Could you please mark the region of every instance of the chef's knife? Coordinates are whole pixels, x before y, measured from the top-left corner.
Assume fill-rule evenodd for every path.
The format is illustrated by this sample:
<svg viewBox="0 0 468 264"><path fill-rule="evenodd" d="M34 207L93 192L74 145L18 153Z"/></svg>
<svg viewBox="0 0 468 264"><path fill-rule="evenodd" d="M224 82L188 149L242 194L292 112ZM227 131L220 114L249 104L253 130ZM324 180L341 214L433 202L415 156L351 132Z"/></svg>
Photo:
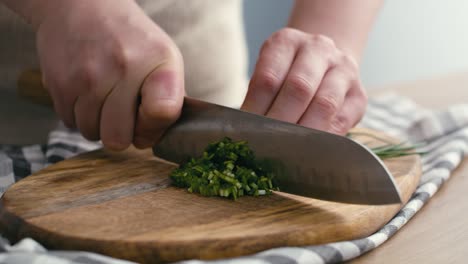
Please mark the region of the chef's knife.
<svg viewBox="0 0 468 264"><path fill-rule="evenodd" d="M153 153L157 156L166 160L180 164L189 157L201 155L206 146L227 136L235 140L242 140L247 141L257 157L269 165L276 175L280 190L288 193L320 199L347 203L370 204L376 205L383 204L401 203L401 196L392 176L383 163L369 148L349 138L280 121L238 110L185 97L182 113L180 119L168 129L158 144L153 147ZM41 84L40 73L29 71L22 75L19 82L19 91L21 95L34 99L41 103L47 103L50 99Z"/></svg>
<svg viewBox="0 0 468 264"><path fill-rule="evenodd" d="M180 163L194 156L200 156L207 145L221 139L226 136L236 140L242 140L247 141L257 157L264 161L273 169L281 191L293 194L328 200L348 203L371 204L380 204L401 203L400 193L392 176L383 163L371 150L349 138L280 121L234 109L189 98L185 98L181 117L173 126L166 131L160 142L152 148L155 155L169 161Z"/></svg>

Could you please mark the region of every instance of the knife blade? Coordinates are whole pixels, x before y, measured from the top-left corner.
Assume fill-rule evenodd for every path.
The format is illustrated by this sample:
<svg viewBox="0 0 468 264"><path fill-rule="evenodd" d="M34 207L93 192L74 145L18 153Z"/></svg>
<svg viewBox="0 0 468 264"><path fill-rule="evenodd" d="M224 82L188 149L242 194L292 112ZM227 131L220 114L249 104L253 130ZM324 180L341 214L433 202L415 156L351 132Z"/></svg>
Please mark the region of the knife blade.
<svg viewBox="0 0 468 264"><path fill-rule="evenodd" d="M383 204L402 203L400 192L391 174L381 160L367 147L349 138L273 119L239 110L186 97L180 119L166 131L160 141L153 148L154 155L166 160L179 164L191 157L200 156L207 145L225 137L247 141L257 158L269 164L277 178L280 191L293 194L319 199L347 203L379 205Z"/></svg>

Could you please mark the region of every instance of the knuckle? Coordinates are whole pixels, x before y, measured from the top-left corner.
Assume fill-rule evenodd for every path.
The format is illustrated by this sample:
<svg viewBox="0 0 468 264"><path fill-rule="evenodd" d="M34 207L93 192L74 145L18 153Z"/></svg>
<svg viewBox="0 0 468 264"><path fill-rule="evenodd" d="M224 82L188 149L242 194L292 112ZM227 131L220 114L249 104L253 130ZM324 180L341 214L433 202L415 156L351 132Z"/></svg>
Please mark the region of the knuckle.
<svg viewBox="0 0 468 264"><path fill-rule="evenodd" d="M288 40L292 37L293 32L291 29L287 28L288 29L284 29L274 32L271 36L270 40L277 42L279 41L279 42L283 41Z"/></svg>
<svg viewBox="0 0 468 264"><path fill-rule="evenodd" d="M166 41L159 37L153 36L149 36L136 45L121 43L117 44L114 48L111 54L112 54L113 62L119 73L124 74L128 74L132 69L134 67L148 58L155 60L162 62L174 60L182 61L182 54L175 44L170 41Z"/></svg>
<svg viewBox="0 0 468 264"><path fill-rule="evenodd" d="M89 59L88 59L81 64L80 75L81 81L82 81L84 85L82 89L88 90L88 91L97 86L97 83L99 79L97 68L97 66L95 62Z"/></svg>
<svg viewBox="0 0 468 264"><path fill-rule="evenodd" d="M354 69L359 69L358 64L354 57L351 55L344 53L342 53L340 57L342 64L350 67Z"/></svg>
<svg viewBox="0 0 468 264"><path fill-rule="evenodd" d="M327 116L332 116L337 112L339 107L338 101L335 97L328 95L330 96L320 96L316 99L315 104L318 109L319 112Z"/></svg>
<svg viewBox="0 0 468 264"><path fill-rule="evenodd" d="M272 73L268 71L263 71L258 74L253 83L253 86L257 89L259 89L269 94L276 94L278 90L282 83L282 81L277 75Z"/></svg>
<svg viewBox="0 0 468 264"><path fill-rule="evenodd" d="M275 39L277 38L273 36L275 35L272 36L265 41L262 45L260 51L261 54L268 50L269 50L278 42Z"/></svg>
<svg viewBox="0 0 468 264"><path fill-rule="evenodd" d="M183 57L181 52L177 46L171 42L167 42L157 41L152 44L148 53L148 54L152 54L152 58L155 64L165 64L172 65L183 71Z"/></svg>
<svg viewBox="0 0 468 264"><path fill-rule="evenodd" d="M182 59L182 55L179 49L175 43L169 38L165 36L158 34L148 34L146 37L146 43L143 50L148 50L150 53L163 60L167 60Z"/></svg>
<svg viewBox="0 0 468 264"><path fill-rule="evenodd" d="M302 100L303 100L307 99L308 101L313 94L313 88L310 82L305 78L301 76L297 75L296 75L287 79L286 84L286 88L293 96Z"/></svg>
<svg viewBox="0 0 468 264"><path fill-rule="evenodd" d="M265 43L267 46L271 46L273 44L289 43L292 40L296 39L299 34L300 36L300 31L296 29L290 28L285 28L275 32L270 36Z"/></svg>
<svg viewBox="0 0 468 264"><path fill-rule="evenodd" d="M336 66L333 70L334 76L335 77L334 82L338 85L356 85L359 79L359 74L355 71L354 70L349 68L350 67L343 67L341 64L340 66Z"/></svg>
<svg viewBox="0 0 468 264"><path fill-rule="evenodd" d="M165 58L172 60L180 60L182 59L182 55L179 49L174 45L170 45L164 44L166 45L161 45L160 49L161 51L162 57Z"/></svg>
<svg viewBox="0 0 468 264"><path fill-rule="evenodd" d="M342 135L347 133L348 131L351 127L350 123L347 117L343 116L338 116L338 117L332 120L330 126L330 131L334 133Z"/></svg>
<svg viewBox="0 0 468 264"><path fill-rule="evenodd" d="M310 35L307 42L306 42L309 47L310 47L316 52L320 53L322 57L326 59L329 63L333 64L337 63L335 61L337 60L336 56L337 52L337 48L334 41L331 39L323 35L317 34L319 35L315 34L314 35Z"/></svg>
<svg viewBox="0 0 468 264"><path fill-rule="evenodd" d="M334 41L330 38L324 35L320 34L312 34L314 35L310 35L310 41L316 45L318 46L330 48L336 48L336 45Z"/></svg>
<svg viewBox="0 0 468 264"><path fill-rule="evenodd" d="M152 49L158 52L162 52L163 53L175 45L171 39L170 37L169 37L165 34L161 34L161 32L149 32L143 36L143 41L145 50L147 48Z"/></svg>
<svg viewBox="0 0 468 264"><path fill-rule="evenodd" d="M119 45L112 53L114 60L115 67L117 68L119 73L124 74L128 73L129 69L136 59L136 57L134 51L130 48Z"/></svg>
<svg viewBox="0 0 468 264"><path fill-rule="evenodd" d="M349 76L353 80L357 80L359 77L359 67L355 59L351 55L345 54L341 54L339 57L338 62L340 69Z"/></svg>

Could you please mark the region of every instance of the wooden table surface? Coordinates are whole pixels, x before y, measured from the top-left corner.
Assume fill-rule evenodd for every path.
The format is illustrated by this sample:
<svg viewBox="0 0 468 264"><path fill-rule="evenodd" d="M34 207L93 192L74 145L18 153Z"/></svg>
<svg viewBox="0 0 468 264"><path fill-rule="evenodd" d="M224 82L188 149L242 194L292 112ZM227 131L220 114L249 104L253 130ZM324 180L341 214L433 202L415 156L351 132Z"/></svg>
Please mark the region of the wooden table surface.
<svg viewBox="0 0 468 264"><path fill-rule="evenodd" d="M464 162L458 167L451 177L425 206L393 237L378 248L350 262L354 264L381 263L423 263L428 264L437 263L468 263L468 177L468 158L465 158ZM382 89L372 90L371 96L384 92L392 90L412 98L421 105L435 109L442 109L448 105L459 103L468 103L468 72L453 74L435 79L405 83L389 86Z"/></svg>

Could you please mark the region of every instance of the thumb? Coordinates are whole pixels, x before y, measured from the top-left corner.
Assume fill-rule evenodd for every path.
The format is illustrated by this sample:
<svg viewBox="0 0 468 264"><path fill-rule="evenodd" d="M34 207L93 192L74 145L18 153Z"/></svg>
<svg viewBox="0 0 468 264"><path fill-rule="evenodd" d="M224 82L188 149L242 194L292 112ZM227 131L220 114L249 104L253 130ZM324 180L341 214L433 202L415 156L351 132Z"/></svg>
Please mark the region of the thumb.
<svg viewBox="0 0 468 264"><path fill-rule="evenodd" d="M141 103L138 109L137 117L134 136L134 145L138 148L145 148L150 147L156 143L163 134L165 130L177 120L180 114L183 103L184 94L184 72L182 62L170 61L153 70L146 78L140 91L141 97Z"/></svg>

